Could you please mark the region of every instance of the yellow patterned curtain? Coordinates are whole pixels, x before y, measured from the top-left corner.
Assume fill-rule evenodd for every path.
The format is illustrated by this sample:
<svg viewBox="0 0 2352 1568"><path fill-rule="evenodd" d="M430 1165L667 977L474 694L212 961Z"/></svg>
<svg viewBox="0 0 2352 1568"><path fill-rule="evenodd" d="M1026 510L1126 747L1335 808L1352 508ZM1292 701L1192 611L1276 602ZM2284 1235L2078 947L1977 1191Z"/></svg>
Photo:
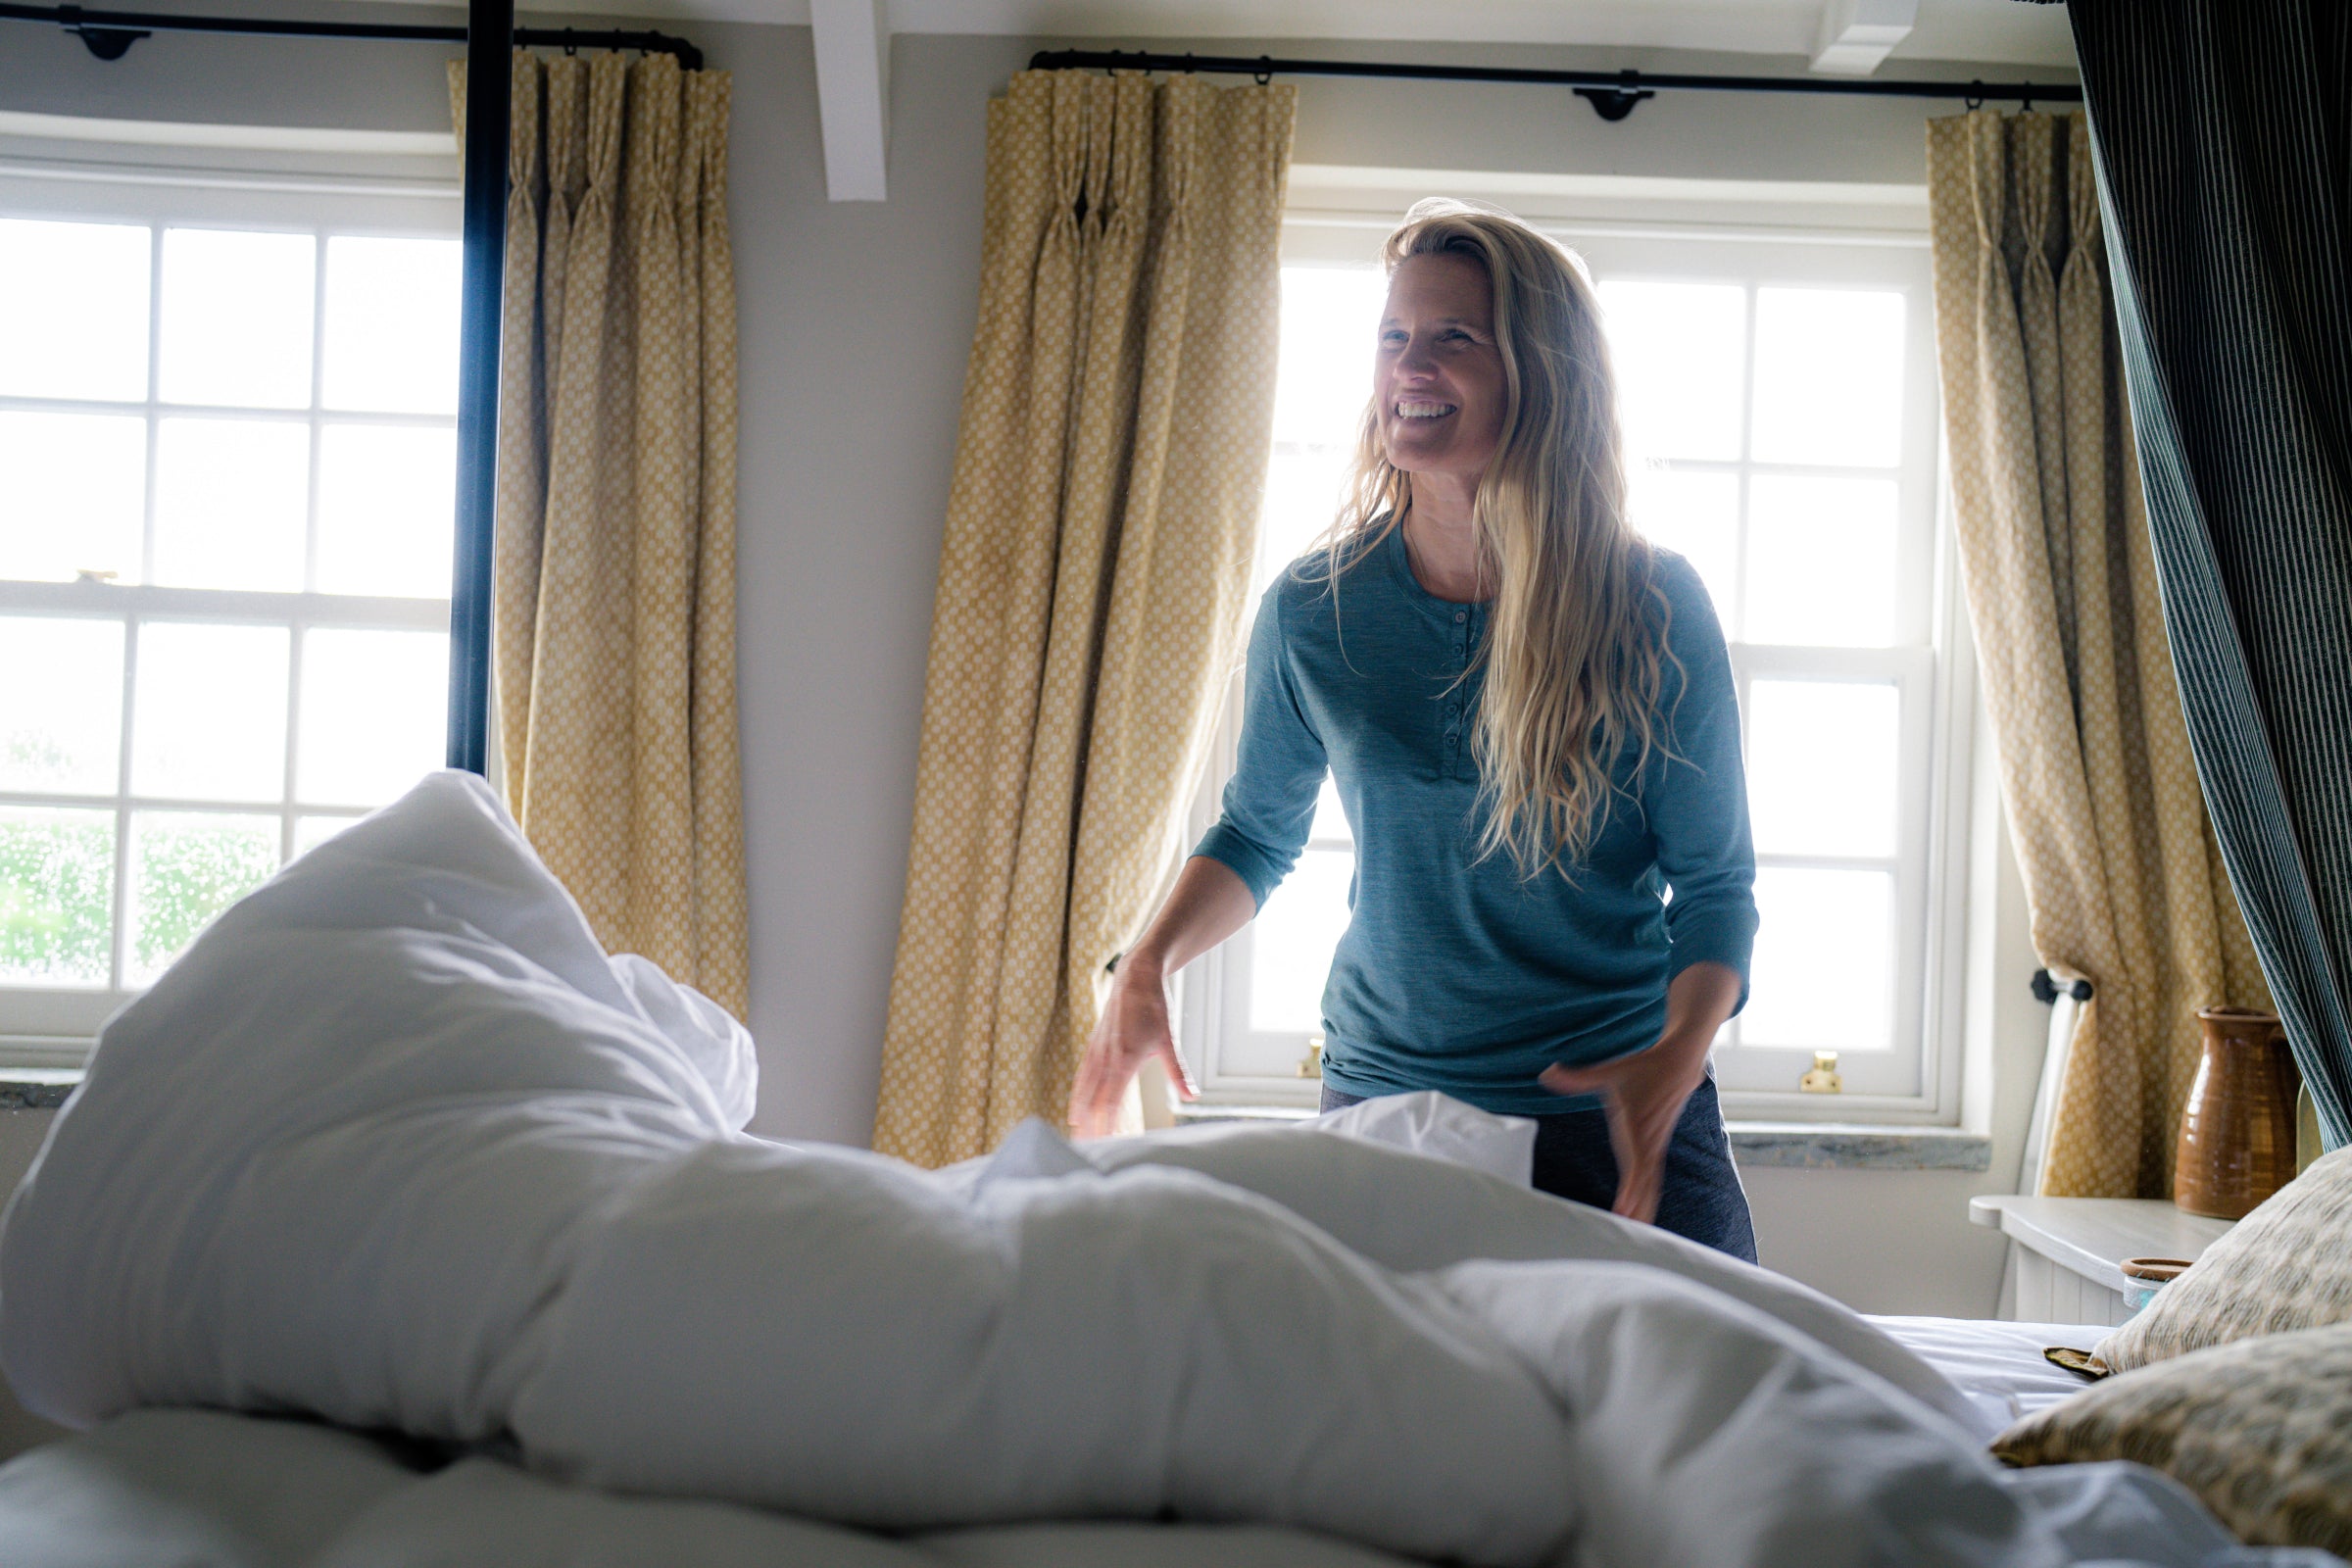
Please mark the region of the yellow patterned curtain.
<svg viewBox="0 0 2352 1568"><path fill-rule="evenodd" d="M1238 648L1268 450L1279 309L1279 226L1296 101L1292 87L1210 88L1197 79L1024 72L990 108L982 287L935 604L911 846L885 1051L874 1147L928 1165L984 1153L1026 1115L1061 1116L1106 961L1135 935L1176 851L1184 795L1197 773Z"/></svg>
<svg viewBox="0 0 2352 1568"><path fill-rule="evenodd" d="M2267 993L2218 854L2192 763L2161 612L2106 283L2091 152L2082 117L1980 112L1931 122L1928 143L1937 343L1961 562L2007 806L2041 961L2088 977L2095 994L2079 1024L2055 1106L2043 1191L2061 1196L2169 1197L2176 1134L2200 1049L2195 1008L2224 1003L2268 1006Z"/></svg>
<svg viewBox="0 0 2352 1568"><path fill-rule="evenodd" d="M508 806L610 950L639 952L742 1017L748 1009L747 903L743 865L734 651L736 416L734 285L726 220L727 74L683 71L669 55L540 58L514 54L495 543L494 654L501 770ZM451 65L453 102L463 135L464 62Z"/></svg>

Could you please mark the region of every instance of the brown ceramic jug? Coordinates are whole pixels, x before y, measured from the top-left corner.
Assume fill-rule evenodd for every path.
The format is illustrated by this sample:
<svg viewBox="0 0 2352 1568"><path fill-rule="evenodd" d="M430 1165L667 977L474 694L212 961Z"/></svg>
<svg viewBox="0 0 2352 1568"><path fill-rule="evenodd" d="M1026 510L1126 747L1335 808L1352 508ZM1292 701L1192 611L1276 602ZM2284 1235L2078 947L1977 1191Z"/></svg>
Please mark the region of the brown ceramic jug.
<svg viewBox="0 0 2352 1568"><path fill-rule="evenodd" d="M2295 1169L2294 1099L2300 1083L2275 1015L2249 1008L2216 1007L2199 1010L2203 1034L2201 1060L2188 1095L2177 1148L2175 1200L2181 1209L2204 1216L2240 1219L2293 1177Z"/></svg>

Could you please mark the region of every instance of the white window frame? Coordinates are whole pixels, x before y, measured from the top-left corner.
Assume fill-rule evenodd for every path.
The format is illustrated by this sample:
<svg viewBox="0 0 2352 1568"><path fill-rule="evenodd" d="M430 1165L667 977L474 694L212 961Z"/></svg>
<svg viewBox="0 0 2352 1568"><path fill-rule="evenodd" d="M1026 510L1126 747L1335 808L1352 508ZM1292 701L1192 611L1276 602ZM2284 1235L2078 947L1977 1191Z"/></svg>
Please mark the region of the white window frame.
<svg viewBox="0 0 2352 1568"><path fill-rule="evenodd" d="M352 413L323 409L318 392L327 236L456 237L461 200L453 136L113 122L10 114L0 117L0 217L150 225L148 389L140 401L0 398L6 411L128 415L146 419L148 486L141 534L142 578L153 564L155 440L162 416L195 415L308 423L312 481L306 519L304 587L298 592L225 591L85 579L71 582L0 581L0 614L112 620L125 627L122 726L116 789L103 795L0 791L0 805L112 810L116 816L109 981L101 987L0 986L0 1066L56 1068L81 1065L100 1023L141 989L125 986L131 812L156 809L278 817L281 863L293 855L298 818L364 815L346 803L309 803L296 797L305 640L313 629L449 630L449 600L353 596L314 591L320 432L337 422L453 428L454 416ZM313 318L313 393L306 409L261 411L165 403L156 394L156 324L160 307L162 234L167 225L311 233L320 246ZM132 794L130 776L138 635L159 621L284 628L289 635L285 770L279 796L264 801L186 801Z"/></svg>
<svg viewBox="0 0 2352 1568"><path fill-rule="evenodd" d="M1959 1122L1974 670L1942 468L1924 189L1749 184L1532 176L1483 191L1473 175L1388 180L1389 171L1309 170L1295 178L1283 234L1285 264L1365 265L1409 200L1435 190L1499 201L1588 257L1601 277L1632 270L1645 277L1901 287L1907 295L1906 390L1918 389L1905 416L1899 571L1920 621L1897 631L1927 644L1885 649L1789 649L1739 643L1733 662L1743 710L1755 678L1875 675L1903 692L1903 808L1895 856L1869 864L1896 871L1901 911L1894 1082L1846 1052L1840 1068L1867 1081L1862 1091L1826 1096L1795 1091L1811 1051L1736 1047L1736 1019L1717 1057L1726 1114L1736 1119L1955 1125ZM1210 1106L1312 1106L1321 1086L1306 1070L1317 1036L1303 1032L1278 1040L1248 1024L1253 945L1249 927L1178 975L1174 1009L1179 1043ZM1194 843L1214 819L1239 740L1241 676L1236 675L1188 816ZM1259 1063L1278 1054L1300 1064L1287 1078L1228 1069L1235 1054ZM1837 864L1830 857L1759 856L1759 864ZM1394 189L1393 205L1366 203L1367 190ZM1740 464L1674 464L1675 467L1747 470ZM1788 1089L1762 1087L1760 1074L1778 1069Z"/></svg>

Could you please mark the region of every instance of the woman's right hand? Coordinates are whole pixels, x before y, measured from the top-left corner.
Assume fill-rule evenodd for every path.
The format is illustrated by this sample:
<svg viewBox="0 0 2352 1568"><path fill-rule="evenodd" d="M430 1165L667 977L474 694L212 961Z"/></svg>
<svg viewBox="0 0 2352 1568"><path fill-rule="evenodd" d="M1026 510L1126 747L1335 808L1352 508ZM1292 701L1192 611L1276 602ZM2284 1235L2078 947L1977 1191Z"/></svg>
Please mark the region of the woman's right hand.
<svg viewBox="0 0 2352 1568"><path fill-rule="evenodd" d="M1127 1087L1143 1063L1155 1057L1165 1065L1169 1081L1186 1101L1197 1099L1197 1089L1175 1046L1168 1018L1165 978L1244 926L1255 914L1255 899L1238 873L1215 858L1196 855L1186 861L1167 899L1146 931L1117 963L1102 1015L1090 1038L1073 1085L1068 1113L1073 1137L1099 1137L1111 1133Z"/></svg>
<svg viewBox="0 0 2352 1568"><path fill-rule="evenodd" d="M1156 1057L1164 1065L1170 1082L1187 1101L1197 1098L1197 1090L1175 1045L1169 1021L1163 969L1139 954L1130 954L1118 967L1101 1017L1090 1038L1073 1086L1068 1114L1072 1135L1081 1138L1108 1136L1113 1130L1127 1087L1144 1063Z"/></svg>

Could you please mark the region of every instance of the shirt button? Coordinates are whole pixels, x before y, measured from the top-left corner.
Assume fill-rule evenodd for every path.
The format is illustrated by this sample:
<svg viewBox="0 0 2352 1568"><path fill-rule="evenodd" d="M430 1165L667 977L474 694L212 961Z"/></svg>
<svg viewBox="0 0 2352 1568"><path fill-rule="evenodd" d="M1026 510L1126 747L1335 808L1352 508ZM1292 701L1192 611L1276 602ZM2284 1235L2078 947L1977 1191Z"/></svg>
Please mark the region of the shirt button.
<svg viewBox="0 0 2352 1568"><path fill-rule="evenodd" d="M1453 619L1458 624L1465 622L1467 618L1467 612L1462 610L1457 610L1454 614Z"/></svg>

